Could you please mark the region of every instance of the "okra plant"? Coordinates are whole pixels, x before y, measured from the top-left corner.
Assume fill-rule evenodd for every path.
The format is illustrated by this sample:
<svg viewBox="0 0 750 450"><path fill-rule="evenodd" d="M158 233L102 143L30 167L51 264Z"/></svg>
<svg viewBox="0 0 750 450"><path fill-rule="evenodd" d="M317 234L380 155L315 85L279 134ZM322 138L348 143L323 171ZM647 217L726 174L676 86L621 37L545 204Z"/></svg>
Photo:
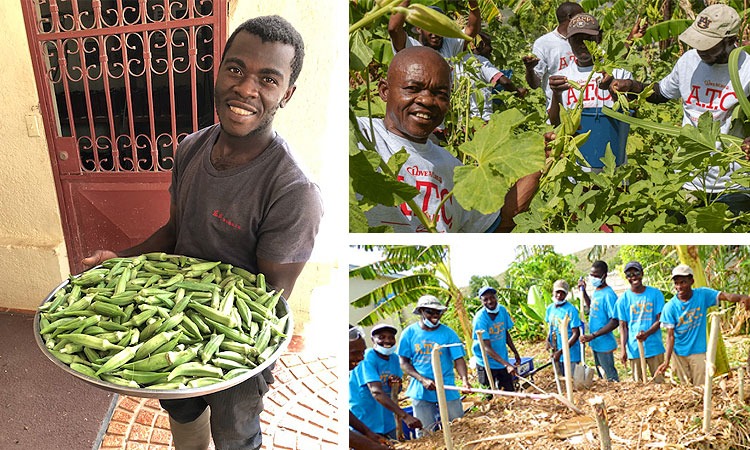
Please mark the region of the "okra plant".
<svg viewBox="0 0 750 450"><path fill-rule="evenodd" d="M131 388L160 389L198 388L226 381L248 373L271 357L288 335L289 313L278 305L283 292L269 289L262 274L253 274L229 264L161 253L152 253L130 258L114 258L78 276L73 276L39 308L39 332L49 353L72 369L88 377Z"/></svg>

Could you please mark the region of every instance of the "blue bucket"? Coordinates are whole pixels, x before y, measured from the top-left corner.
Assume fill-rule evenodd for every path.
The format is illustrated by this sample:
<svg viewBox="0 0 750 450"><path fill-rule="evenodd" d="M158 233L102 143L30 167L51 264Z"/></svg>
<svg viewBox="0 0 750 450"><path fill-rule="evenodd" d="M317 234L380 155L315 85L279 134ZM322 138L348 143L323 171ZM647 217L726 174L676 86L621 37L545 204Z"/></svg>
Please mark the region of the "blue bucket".
<svg viewBox="0 0 750 450"><path fill-rule="evenodd" d="M404 421L401 421L402 428L405 440L416 439L416 430L408 427ZM413 406L408 406L403 408L406 413L412 415L413 413Z"/></svg>
<svg viewBox="0 0 750 450"><path fill-rule="evenodd" d="M601 108L584 108L582 112L580 133L584 133L591 129L592 131L587 140L579 149L588 164L593 168L603 168L604 164L601 160L605 154L607 143L609 143L616 160L616 167L624 164L626 157L626 147L629 130L629 124L607 116L603 113Z"/></svg>

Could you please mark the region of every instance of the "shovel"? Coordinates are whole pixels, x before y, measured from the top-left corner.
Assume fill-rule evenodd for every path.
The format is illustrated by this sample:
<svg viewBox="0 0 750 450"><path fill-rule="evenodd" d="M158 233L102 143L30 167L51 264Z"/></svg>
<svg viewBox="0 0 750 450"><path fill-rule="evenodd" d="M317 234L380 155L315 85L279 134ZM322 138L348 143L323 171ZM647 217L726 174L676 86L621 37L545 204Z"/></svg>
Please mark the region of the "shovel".
<svg viewBox="0 0 750 450"><path fill-rule="evenodd" d="M593 385L594 370L586 365L585 360L585 352L586 346L579 340L581 348L581 363L575 366L573 377L573 382L575 390L581 390L588 389Z"/></svg>
<svg viewBox="0 0 750 450"><path fill-rule="evenodd" d="M555 380L558 394L562 397L562 390L558 372L557 363L554 359L554 353L557 347L555 342L557 341L555 332L553 330L552 335L551 343L552 347L552 353L550 358L553 369L554 375Z"/></svg>

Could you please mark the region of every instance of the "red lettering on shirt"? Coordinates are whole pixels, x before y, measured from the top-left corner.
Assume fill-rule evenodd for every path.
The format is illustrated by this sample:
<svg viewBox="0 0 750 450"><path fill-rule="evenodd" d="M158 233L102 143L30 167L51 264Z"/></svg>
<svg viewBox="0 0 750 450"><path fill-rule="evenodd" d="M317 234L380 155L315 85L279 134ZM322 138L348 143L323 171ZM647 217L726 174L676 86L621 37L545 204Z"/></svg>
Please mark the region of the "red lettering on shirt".
<svg viewBox="0 0 750 450"><path fill-rule="evenodd" d="M695 101L696 106L702 107L703 106L699 101L699 86L693 85L691 88L691 92L689 96L685 101L686 104L692 104L691 99Z"/></svg>
<svg viewBox="0 0 750 450"><path fill-rule="evenodd" d="M718 109L718 106L714 105L714 100L721 95L722 90L718 89L710 88L706 88L706 94L710 96L707 102L706 101L706 106L708 109L712 109L714 110Z"/></svg>
<svg viewBox="0 0 750 450"><path fill-rule="evenodd" d="M561 56L558 70L560 70L566 68L568 65L567 61L565 56Z"/></svg>
<svg viewBox="0 0 750 450"><path fill-rule="evenodd" d="M223 213L218 210L214 210L212 213L212 216L218 219L225 224L229 226L238 230L242 229L241 225L238 224L226 218Z"/></svg>
<svg viewBox="0 0 750 450"><path fill-rule="evenodd" d="M719 108L723 111L727 111L730 107L726 106L725 103L730 97L733 97L735 101L736 99L737 101L737 97L735 93L736 92L731 91L721 97L719 104ZM730 106L732 107L736 104L734 103Z"/></svg>
<svg viewBox="0 0 750 450"><path fill-rule="evenodd" d="M452 228L453 218L448 215L445 208L447 203L453 205L453 197L449 198L436 213L437 218L433 217L434 215L429 212L429 208L430 200L435 196L439 202L450 193L446 188L439 192L437 184L428 180L416 180L415 186L419 191L422 196L422 203L421 207L424 214L437 225L442 221L446 225L448 229ZM412 211L405 202L399 206L401 211L404 216L409 217L413 215ZM404 182L404 176L398 175L398 181ZM435 178L440 179L430 172L429 173Z"/></svg>

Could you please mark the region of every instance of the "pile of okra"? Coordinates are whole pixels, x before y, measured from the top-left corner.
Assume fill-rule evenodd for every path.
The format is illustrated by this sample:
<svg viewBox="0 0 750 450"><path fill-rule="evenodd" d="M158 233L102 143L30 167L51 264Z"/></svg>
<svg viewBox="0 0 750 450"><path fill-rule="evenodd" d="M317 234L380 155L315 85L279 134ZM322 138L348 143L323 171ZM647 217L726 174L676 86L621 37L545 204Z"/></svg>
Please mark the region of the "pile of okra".
<svg viewBox="0 0 750 450"><path fill-rule="evenodd" d="M198 388L221 382L247 373L271 356L285 336L288 312L277 318L276 307L282 293L267 289L263 274L254 274L229 264L161 253L150 253L130 258L114 258L77 276L71 276L69 282L40 307L40 333L49 352L72 369L87 376L131 388L160 389Z"/></svg>

